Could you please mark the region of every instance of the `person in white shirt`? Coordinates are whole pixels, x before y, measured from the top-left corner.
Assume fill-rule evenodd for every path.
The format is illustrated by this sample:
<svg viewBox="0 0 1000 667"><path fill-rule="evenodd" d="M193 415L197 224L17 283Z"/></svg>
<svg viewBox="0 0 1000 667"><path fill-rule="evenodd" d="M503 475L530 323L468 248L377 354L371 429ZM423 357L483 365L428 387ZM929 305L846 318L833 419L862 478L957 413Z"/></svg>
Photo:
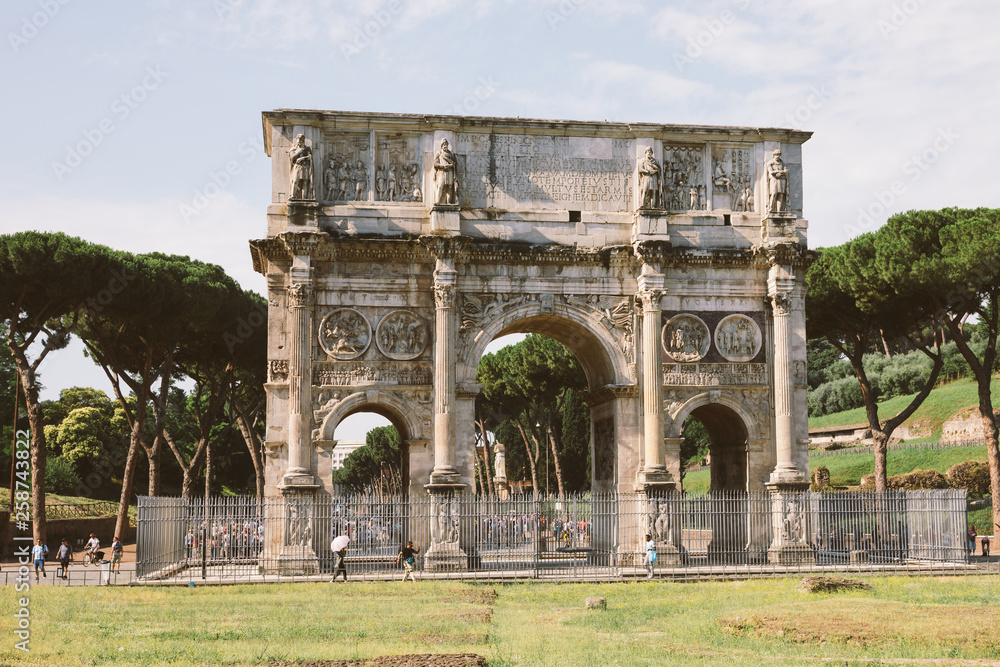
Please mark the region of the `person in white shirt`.
<svg viewBox="0 0 1000 667"><path fill-rule="evenodd" d="M41 540L37 540L35 545L32 549L32 556L37 582L39 579L39 571L41 571L42 575L47 577L45 570L45 557L48 552L47 546L43 545Z"/></svg>
<svg viewBox="0 0 1000 667"><path fill-rule="evenodd" d="M87 558L92 562L96 559L96 555L100 547L100 542L94 533L91 533L88 541L86 545L85 553L87 554Z"/></svg>

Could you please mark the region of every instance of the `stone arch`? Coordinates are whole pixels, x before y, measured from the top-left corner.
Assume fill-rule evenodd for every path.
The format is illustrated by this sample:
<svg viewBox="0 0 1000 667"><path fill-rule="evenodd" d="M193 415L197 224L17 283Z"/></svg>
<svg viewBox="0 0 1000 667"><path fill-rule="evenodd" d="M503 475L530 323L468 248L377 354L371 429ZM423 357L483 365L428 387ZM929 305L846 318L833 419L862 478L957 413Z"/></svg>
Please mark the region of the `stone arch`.
<svg viewBox="0 0 1000 667"><path fill-rule="evenodd" d="M533 302L516 306L503 312L476 330L468 332L469 342L459 360L458 382L474 383L478 362L488 345L497 337L518 333L535 333L547 336L566 346L580 361L592 392L604 386L633 385L635 381L624 351L612 333L600 320L600 315L563 303Z"/></svg>
<svg viewBox="0 0 1000 667"><path fill-rule="evenodd" d="M671 421L667 426L667 437L676 438L682 437L683 424L686 418L696 410L705 406L719 405L729 409L738 416L746 433L748 444L755 445L761 442L762 436L756 418L741 401L722 391L708 391L693 396L667 414ZM726 416L722 413L716 415L721 422Z"/></svg>
<svg viewBox="0 0 1000 667"><path fill-rule="evenodd" d="M319 429L321 440L330 441L334 439L334 433L338 424L350 415L361 412L371 412L387 418L398 431L401 442L426 438L418 417L420 410L419 406L412 405L409 401L389 392L377 389L370 389L355 392L343 398L334 404L329 412L324 418Z"/></svg>

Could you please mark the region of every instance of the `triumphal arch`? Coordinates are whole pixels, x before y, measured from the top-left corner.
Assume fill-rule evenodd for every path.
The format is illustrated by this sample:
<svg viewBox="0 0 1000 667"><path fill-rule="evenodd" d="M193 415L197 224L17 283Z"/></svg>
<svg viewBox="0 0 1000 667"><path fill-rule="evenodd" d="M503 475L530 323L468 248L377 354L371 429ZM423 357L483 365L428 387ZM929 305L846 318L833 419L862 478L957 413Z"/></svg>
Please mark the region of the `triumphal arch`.
<svg viewBox="0 0 1000 667"><path fill-rule="evenodd" d="M307 517L309 499L331 493L333 435L340 420L359 411L383 414L397 427L404 445L404 468L410 496L430 494L443 518L455 509L449 498L474 486L476 369L487 345L499 335L538 332L565 344L585 367L592 420L592 486L595 491L658 493L678 487L683 420L694 414L710 433L713 490L770 491L780 507L783 493L805 487L807 418L804 310L807 224L802 215L802 145L811 134L787 129L285 110L263 113L265 143L273 173L266 238L250 242L255 269L266 276L268 289L267 493L304 503L297 513ZM427 561L445 567L463 552L461 530L432 530ZM768 551L776 562L803 557L805 547L777 531ZM292 558L309 556L310 543L271 545Z"/></svg>

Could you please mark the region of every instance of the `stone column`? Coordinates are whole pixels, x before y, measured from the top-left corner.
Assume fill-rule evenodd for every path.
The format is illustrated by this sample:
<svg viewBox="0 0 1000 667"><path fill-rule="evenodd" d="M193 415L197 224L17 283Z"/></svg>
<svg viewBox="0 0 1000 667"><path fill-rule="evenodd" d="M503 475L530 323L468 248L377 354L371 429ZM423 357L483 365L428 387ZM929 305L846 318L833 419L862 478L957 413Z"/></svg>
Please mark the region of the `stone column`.
<svg viewBox="0 0 1000 667"><path fill-rule="evenodd" d="M307 282L292 282L288 289L289 317L289 413L288 446L288 464L281 483L281 487L298 486L311 486L316 483L311 469L310 395L311 381L311 317L312 289Z"/></svg>
<svg viewBox="0 0 1000 667"><path fill-rule="evenodd" d="M776 261L776 254L772 254L772 263L768 279L768 295L772 305L774 346L773 350L776 465L766 486L771 494L772 539L768 552L768 562L784 565L793 565L815 562L815 553L807 541L808 525L809 483L804 472L794 463L794 369L792 361L792 294L795 284L795 278L788 269Z"/></svg>
<svg viewBox="0 0 1000 667"><path fill-rule="evenodd" d="M663 295L663 290L648 289L640 292L638 296L643 306L643 316L641 337L642 355L642 398L644 431L644 464L642 469L644 473L659 476L666 473L663 452L663 424L661 344L662 312L660 308L660 301Z"/></svg>
<svg viewBox="0 0 1000 667"><path fill-rule="evenodd" d="M434 392L434 467L430 476L432 484L454 484L460 482L460 476L455 467L455 416L456 392L455 311L457 273L439 258L434 275L435 315Z"/></svg>

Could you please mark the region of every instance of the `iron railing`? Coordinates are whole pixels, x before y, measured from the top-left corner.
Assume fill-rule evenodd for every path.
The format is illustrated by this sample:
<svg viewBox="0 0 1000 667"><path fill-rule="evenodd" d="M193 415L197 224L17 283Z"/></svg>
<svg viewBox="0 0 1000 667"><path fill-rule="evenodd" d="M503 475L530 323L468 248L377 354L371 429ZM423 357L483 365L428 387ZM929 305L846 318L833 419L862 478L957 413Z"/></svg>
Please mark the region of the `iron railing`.
<svg viewBox="0 0 1000 667"><path fill-rule="evenodd" d="M589 494L550 498L519 496L504 499L457 494L448 497L446 510L432 497L326 496L304 499L232 497L203 500L156 497L139 498L136 575L139 582L216 581L273 581L300 578L331 578L335 559L330 547L333 538L344 534L351 539L347 554L348 578L378 579L403 575L396 557L407 540L418 546L417 576L474 579L571 578L593 580L614 580L644 575L645 535L650 532L658 548L657 577L736 576L793 571L926 568L959 570L968 566L965 490L945 490L835 493L798 492L768 493L715 492L699 496L673 492L651 498L641 494ZM429 545L452 540L450 550Z"/></svg>

